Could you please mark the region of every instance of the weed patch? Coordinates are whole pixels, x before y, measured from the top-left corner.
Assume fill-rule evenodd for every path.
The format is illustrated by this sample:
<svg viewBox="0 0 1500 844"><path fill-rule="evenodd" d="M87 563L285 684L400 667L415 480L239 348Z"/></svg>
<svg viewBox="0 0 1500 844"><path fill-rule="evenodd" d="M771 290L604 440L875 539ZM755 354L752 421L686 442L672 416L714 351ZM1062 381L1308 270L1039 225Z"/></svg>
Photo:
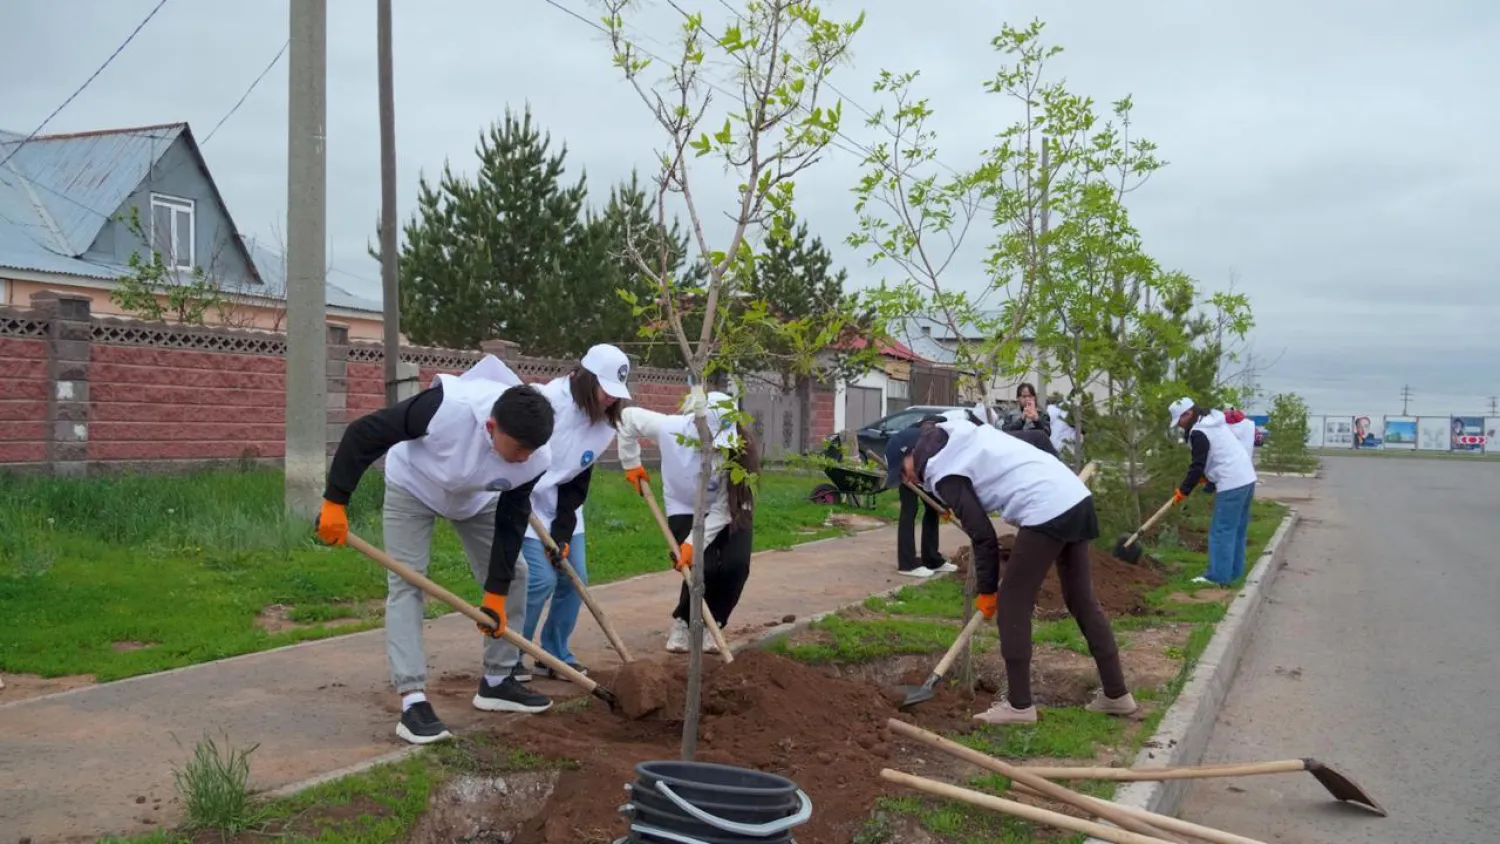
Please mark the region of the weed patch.
<svg viewBox="0 0 1500 844"><path fill-rule="evenodd" d="M769 645L769 650L808 664L857 664L903 654L922 654L946 650L959 632L956 626L940 622L917 621L894 619L853 620L835 614L810 626L809 634L796 643L789 642L785 636ZM975 637L973 648L977 653L986 650L994 644Z"/></svg>

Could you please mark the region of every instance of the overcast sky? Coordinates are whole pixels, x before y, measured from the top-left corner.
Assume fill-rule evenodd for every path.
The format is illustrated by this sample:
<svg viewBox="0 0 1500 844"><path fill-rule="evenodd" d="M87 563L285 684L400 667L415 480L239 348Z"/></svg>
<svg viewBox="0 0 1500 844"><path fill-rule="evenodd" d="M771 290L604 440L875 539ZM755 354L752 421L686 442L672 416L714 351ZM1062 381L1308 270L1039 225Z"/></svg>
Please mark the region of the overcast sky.
<svg viewBox="0 0 1500 844"><path fill-rule="evenodd" d="M980 87L999 61L988 41L1004 24L1046 19L1048 39L1068 50L1053 65L1074 90L1105 103L1130 93L1136 101L1137 131L1157 142L1170 165L1130 198L1131 212L1153 257L1216 288L1234 284L1253 299L1255 355L1274 364L1261 377L1266 391L1296 390L1319 413L1400 413L1402 384L1412 386L1414 413L1484 412L1500 387L1500 281L1497 277L1500 125L1500 4L1490 0L1437 0L1427 5L1378 0L1254 3L941 0L865 3L830 0L829 14L869 13L851 61L834 79L853 102L872 110L880 103L868 86L880 69L923 71L918 90L933 101L944 163L965 168L1016 113ZM506 109L526 106L587 173L597 198L635 166L646 172L663 135L615 70L601 33L542 0L401 0L394 11L399 198L403 222L414 208L418 173L436 174L447 159L456 171L472 172L477 134ZM201 141L281 48L288 31L287 1L171 0L94 83L47 126L49 133L186 120ZM363 0L330 0L328 31L328 236L336 283L378 297L379 267L365 255L380 204L374 4ZM147 14L158 0L10 0L0 48L14 72L0 91L0 129L28 133L92 72ZM203 150L241 231L267 238L286 221L287 64L285 56ZM798 184L801 213L862 285L881 277L841 241L855 224L849 190L859 175L859 159L832 149ZM644 46L663 55L678 19L663 0L647 0L632 27ZM708 207L721 207L733 182L715 169L696 171ZM743 0L686 0L713 19ZM848 106L847 134L864 144L876 138ZM556 0L592 21L600 15L592 0ZM957 272L978 279L977 254Z"/></svg>

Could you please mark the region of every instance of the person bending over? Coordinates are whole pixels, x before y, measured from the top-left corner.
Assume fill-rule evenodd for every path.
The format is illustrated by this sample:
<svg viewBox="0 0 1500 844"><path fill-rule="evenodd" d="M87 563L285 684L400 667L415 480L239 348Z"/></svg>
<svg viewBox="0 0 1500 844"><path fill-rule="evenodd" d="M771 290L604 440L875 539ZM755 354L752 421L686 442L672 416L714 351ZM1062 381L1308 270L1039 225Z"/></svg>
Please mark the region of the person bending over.
<svg viewBox="0 0 1500 844"><path fill-rule="evenodd" d="M1207 492L1214 493L1213 512L1209 534L1208 571L1193 582L1228 587L1245 573L1248 525L1251 519L1255 486L1258 479L1251 456L1221 411L1200 409L1190 398L1184 397L1171 405L1169 411L1174 426L1182 430L1191 452L1190 464L1182 482L1174 493L1173 502L1182 503L1201 482Z"/></svg>
<svg viewBox="0 0 1500 844"><path fill-rule="evenodd" d="M461 376L439 375L433 385L409 399L359 418L347 427L331 464L316 529L319 540L331 545L346 545L349 529L347 506L364 472L381 457L386 456L386 487L382 512L385 551L422 575L429 569L431 536L436 518L446 519L458 534L476 581L483 587L481 610L494 621L494 628L484 627L483 670L472 705L484 711L543 712L552 704L546 696L531 693L510 675L520 661L518 650L500 637L510 623L525 623L527 585L526 566L516 566L531 509L531 490L552 461L548 443L554 428L554 412L545 395L525 384L498 359L489 355ZM427 667L423 641L424 593L393 572L388 574L385 624L388 664L403 707L396 734L410 743L425 744L452 737L426 697Z"/></svg>

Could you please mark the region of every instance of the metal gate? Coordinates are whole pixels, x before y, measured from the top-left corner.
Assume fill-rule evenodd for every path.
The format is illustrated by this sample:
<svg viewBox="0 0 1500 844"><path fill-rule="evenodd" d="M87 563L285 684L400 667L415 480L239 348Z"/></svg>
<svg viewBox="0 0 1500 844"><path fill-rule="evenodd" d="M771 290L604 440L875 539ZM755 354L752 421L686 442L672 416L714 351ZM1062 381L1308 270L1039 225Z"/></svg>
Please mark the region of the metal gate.
<svg viewBox="0 0 1500 844"><path fill-rule="evenodd" d="M753 417L753 433L760 447L762 461L773 461L799 453L801 440L801 402L796 394L768 393L748 393L743 396L742 406L745 412Z"/></svg>
<svg viewBox="0 0 1500 844"><path fill-rule="evenodd" d="M879 388L851 387L846 388L845 429L858 430L880 419L885 413L882 403L882 392Z"/></svg>

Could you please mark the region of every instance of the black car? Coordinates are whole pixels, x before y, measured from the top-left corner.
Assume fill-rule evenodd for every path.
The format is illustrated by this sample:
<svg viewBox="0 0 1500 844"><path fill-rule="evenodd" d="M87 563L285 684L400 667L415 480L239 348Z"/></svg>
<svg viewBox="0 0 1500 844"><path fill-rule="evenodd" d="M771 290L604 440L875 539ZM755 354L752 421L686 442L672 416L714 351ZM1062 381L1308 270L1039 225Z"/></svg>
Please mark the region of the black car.
<svg viewBox="0 0 1500 844"><path fill-rule="evenodd" d="M948 406L914 405L890 414L855 432L861 456L868 462L870 454L878 456L883 461L887 442L892 435L916 423L926 416L944 413L954 409L968 410L968 407ZM841 460L843 452L842 436L835 432L826 439L824 453L829 459Z"/></svg>

